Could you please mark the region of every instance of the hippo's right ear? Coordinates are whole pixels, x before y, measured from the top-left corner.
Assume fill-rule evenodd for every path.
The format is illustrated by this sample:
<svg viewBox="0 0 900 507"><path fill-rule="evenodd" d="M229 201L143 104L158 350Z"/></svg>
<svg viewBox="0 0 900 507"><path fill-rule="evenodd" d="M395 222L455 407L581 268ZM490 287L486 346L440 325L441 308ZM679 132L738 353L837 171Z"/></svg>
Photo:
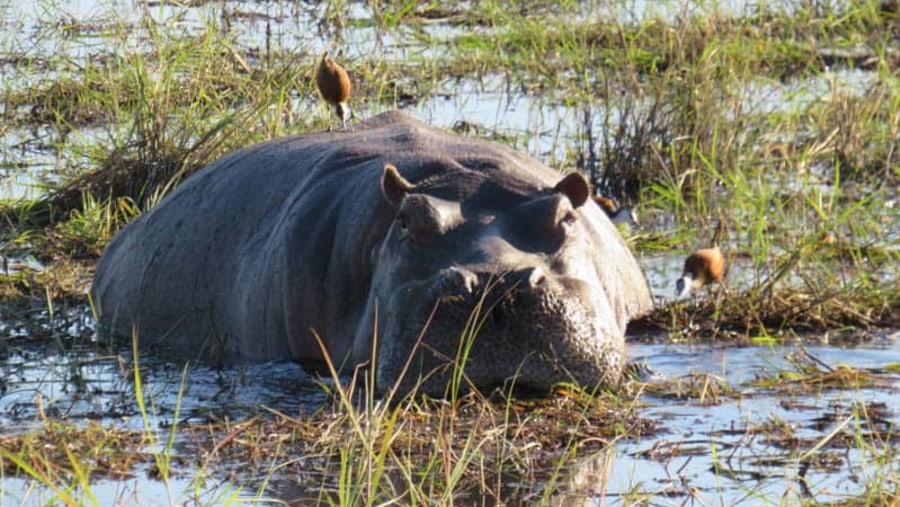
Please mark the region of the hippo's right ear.
<svg viewBox="0 0 900 507"><path fill-rule="evenodd" d="M381 182L382 191L385 198L392 204L399 204L405 195L415 188L414 185L401 176L397 168L392 163L385 163L384 167L384 171Z"/></svg>
<svg viewBox="0 0 900 507"><path fill-rule="evenodd" d="M589 182L579 173L572 173L567 175L555 185L554 190L555 191L565 194L571 202L573 208L577 208L583 205L587 200L590 194Z"/></svg>

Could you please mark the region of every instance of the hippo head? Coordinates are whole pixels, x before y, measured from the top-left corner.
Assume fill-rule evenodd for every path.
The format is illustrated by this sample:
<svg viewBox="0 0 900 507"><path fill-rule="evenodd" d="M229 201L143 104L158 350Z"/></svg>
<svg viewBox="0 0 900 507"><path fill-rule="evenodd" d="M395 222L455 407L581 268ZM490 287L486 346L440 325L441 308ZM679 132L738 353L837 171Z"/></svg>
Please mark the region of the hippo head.
<svg viewBox="0 0 900 507"><path fill-rule="evenodd" d="M381 181L383 195L396 214L383 240L373 253L374 266L367 311L355 336L354 355L357 359L374 358L378 388L384 392L396 385L402 394L417 387L420 392L443 395L455 379L461 390L501 385L514 379L515 386L545 391L558 382L573 381L587 387L616 384L620 379L624 360L624 325L628 317L610 299L601 274L605 261L599 258L596 238L580 209L589 199L589 184L580 174L569 174L546 188L518 188L514 191L486 184L468 195L424 189L441 187L424 181L415 186L404 179L393 165L387 164Z"/></svg>

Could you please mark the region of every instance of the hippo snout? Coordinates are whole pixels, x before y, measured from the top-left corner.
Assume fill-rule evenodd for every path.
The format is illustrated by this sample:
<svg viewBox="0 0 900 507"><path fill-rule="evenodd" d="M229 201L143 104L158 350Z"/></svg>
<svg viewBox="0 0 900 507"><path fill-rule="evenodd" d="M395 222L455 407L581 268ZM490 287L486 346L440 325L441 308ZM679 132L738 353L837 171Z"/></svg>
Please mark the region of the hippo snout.
<svg viewBox="0 0 900 507"><path fill-rule="evenodd" d="M404 305L395 300L391 307L401 306L421 316L414 325L408 320L403 324L388 318L384 334L399 337L383 347L378 369L380 385L393 385L404 373L401 369L412 355L411 369L400 382L403 391L408 391L421 381L419 388L430 393L440 393L447 382L448 368L464 364L466 376L473 385L484 387L502 385L514 378L517 386L535 390L547 390L556 382L575 381L583 385L614 384L621 372L624 343L616 339L609 319L597 313L590 301L571 294L590 294L587 285L576 279L549 275L542 267L531 267L513 270L501 274L475 271L464 267L453 267L442 270L432 289L414 295L406 293Z"/></svg>

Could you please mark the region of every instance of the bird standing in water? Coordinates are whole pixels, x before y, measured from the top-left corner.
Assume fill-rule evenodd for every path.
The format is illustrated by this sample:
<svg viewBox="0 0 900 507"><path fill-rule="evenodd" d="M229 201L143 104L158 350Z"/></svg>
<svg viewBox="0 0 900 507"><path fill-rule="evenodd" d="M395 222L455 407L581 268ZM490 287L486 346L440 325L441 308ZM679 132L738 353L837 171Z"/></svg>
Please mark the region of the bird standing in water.
<svg viewBox="0 0 900 507"><path fill-rule="evenodd" d="M350 97L351 85L349 77L345 69L330 58L326 51L322 57L316 72L316 84L319 92L328 104L333 107L342 124L342 128L346 128L346 122L352 115L348 102Z"/></svg>
<svg viewBox="0 0 900 507"><path fill-rule="evenodd" d="M632 210L624 206L620 207L611 199L593 194L592 200L604 211L615 226L624 226L629 229L633 227L639 227L640 224L636 215Z"/></svg>
<svg viewBox="0 0 900 507"><path fill-rule="evenodd" d="M720 237L723 231L723 222L720 220L716 228L711 247L697 250L686 259L681 277L676 281L676 297L681 298L707 285L715 283L721 284L725 273L725 259L719 246Z"/></svg>

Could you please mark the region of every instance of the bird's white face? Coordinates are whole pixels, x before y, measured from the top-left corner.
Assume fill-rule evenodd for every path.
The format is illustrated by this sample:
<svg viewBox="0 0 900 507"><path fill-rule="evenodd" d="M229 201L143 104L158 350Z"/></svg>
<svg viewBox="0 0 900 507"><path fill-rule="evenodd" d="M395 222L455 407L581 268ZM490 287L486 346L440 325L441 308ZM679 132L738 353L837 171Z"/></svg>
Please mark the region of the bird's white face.
<svg viewBox="0 0 900 507"><path fill-rule="evenodd" d="M680 278L676 282L676 299L680 299L686 297L691 291L693 287L693 279L690 274L686 274Z"/></svg>
<svg viewBox="0 0 900 507"><path fill-rule="evenodd" d="M704 286L708 281L703 271L696 274L688 272L683 273L681 278L676 281L676 299L680 299L688 296L693 292L698 290Z"/></svg>

